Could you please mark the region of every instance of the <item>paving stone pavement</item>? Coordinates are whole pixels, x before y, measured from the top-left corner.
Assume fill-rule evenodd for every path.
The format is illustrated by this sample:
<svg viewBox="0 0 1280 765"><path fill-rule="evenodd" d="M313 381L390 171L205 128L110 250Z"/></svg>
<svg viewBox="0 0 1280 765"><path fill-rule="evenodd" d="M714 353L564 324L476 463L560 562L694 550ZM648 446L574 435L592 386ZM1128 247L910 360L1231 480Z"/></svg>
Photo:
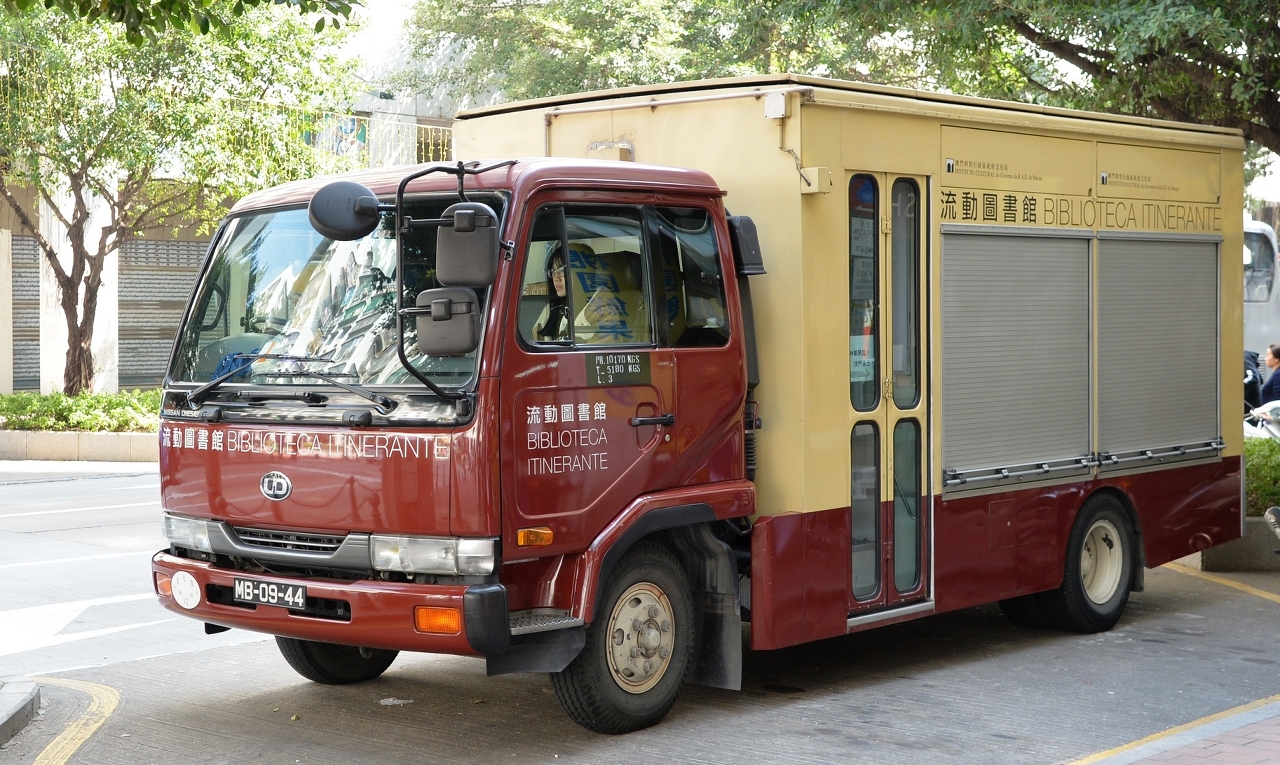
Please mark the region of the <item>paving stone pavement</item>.
<svg viewBox="0 0 1280 765"><path fill-rule="evenodd" d="M1207 763L1249 765L1280 763L1280 715L1239 728L1204 738L1135 762L1140 763L1159 763L1173 765L1203 765Z"/></svg>

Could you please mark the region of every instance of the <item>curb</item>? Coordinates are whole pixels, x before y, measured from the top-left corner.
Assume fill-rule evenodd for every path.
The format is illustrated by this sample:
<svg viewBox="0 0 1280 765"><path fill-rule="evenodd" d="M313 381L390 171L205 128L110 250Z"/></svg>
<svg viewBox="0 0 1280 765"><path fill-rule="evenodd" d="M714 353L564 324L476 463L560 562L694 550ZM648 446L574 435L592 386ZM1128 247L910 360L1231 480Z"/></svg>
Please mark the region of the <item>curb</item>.
<svg viewBox="0 0 1280 765"><path fill-rule="evenodd" d="M0 430L0 460L106 461L155 462L159 460L159 433L43 431Z"/></svg>
<svg viewBox="0 0 1280 765"><path fill-rule="evenodd" d="M20 681L0 684L0 744L6 743L27 726L37 712L40 702L39 686L34 681Z"/></svg>

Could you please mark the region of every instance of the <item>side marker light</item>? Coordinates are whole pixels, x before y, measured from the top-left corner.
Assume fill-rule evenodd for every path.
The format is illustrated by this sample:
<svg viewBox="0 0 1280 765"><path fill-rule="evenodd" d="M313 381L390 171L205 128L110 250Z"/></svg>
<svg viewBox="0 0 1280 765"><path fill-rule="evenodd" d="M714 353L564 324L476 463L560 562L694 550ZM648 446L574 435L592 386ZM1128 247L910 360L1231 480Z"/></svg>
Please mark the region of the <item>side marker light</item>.
<svg viewBox="0 0 1280 765"><path fill-rule="evenodd" d="M458 634L461 630L461 616L458 610L454 608L422 606L416 606L414 610L414 620L416 629L422 632L438 634Z"/></svg>
<svg viewBox="0 0 1280 765"><path fill-rule="evenodd" d="M517 545L522 547L545 546L552 544L554 535L552 529L546 526L519 529L517 533Z"/></svg>
<svg viewBox="0 0 1280 765"><path fill-rule="evenodd" d="M172 597L172 586L171 577L166 574L157 573L155 576L155 584L157 593L166 597Z"/></svg>

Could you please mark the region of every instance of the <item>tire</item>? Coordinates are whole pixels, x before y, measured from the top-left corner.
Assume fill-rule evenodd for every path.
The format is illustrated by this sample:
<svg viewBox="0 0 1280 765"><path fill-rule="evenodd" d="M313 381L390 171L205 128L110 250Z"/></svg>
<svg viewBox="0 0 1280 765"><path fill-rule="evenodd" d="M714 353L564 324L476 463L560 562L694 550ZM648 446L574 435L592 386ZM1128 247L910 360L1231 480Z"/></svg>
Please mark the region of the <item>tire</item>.
<svg viewBox="0 0 1280 765"><path fill-rule="evenodd" d="M1042 601L1042 593L1031 594L999 601L999 606L1005 617L1014 624L1020 627L1032 629L1041 629L1051 626L1052 620L1045 610Z"/></svg>
<svg viewBox="0 0 1280 765"><path fill-rule="evenodd" d="M389 667L398 655L398 650L363 649L370 654L367 658L359 648L276 636L277 644L282 654L291 667L304 677L317 683L333 685L342 685L367 681L378 677Z"/></svg>
<svg viewBox="0 0 1280 765"><path fill-rule="evenodd" d="M563 671L549 675L558 700L571 719L589 730L607 734L621 734L649 727L662 720L674 704L680 692L694 644L694 614L688 580L682 567L670 550L651 542L641 541L627 553L605 583L600 609L586 632L586 644L579 656Z"/></svg>
<svg viewBox="0 0 1280 765"><path fill-rule="evenodd" d="M1063 582L1058 589L1040 595L1042 606L1054 625L1066 630L1082 633L1095 633L1111 629L1123 614L1131 588L1136 557L1135 538L1129 516L1120 501L1111 495L1096 495L1086 502L1079 513L1073 526L1067 550Z"/></svg>

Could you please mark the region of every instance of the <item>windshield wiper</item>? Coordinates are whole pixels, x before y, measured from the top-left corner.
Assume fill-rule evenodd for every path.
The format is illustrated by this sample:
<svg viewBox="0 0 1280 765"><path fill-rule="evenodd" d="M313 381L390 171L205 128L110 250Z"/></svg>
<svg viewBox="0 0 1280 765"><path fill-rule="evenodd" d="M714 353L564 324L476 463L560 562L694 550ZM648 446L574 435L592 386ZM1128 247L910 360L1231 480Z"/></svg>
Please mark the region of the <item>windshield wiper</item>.
<svg viewBox="0 0 1280 765"><path fill-rule="evenodd" d="M235 368L221 376L215 378L191 391L186 394L186 401L188 406L193 409L201 404L206 394L211 392L229 380L250 368L254 361L247 363ZM257 357L247 354L237 354L231 358L238 359L250 358L256 360Z"/></svg>
<svg viewBox="0 0 1280 765"><path fill-rule="evenodd" d="M380 414L388 414L396 408L397 402L390 398L374 392L360 386L345 383L330 375L318 372L300 372L290 376L310 376L327 382L355 395L359 396L374 403L378 409Z"/></svg>
<svg viewBox="0 0 1280 765"><path fill-rule="evenodd" d="M255 362L266 359L300 362L304 363L315 362L335 363L333 359L328 357L314 357L283 354L234 354L232 360L251 359L248 363L244 364L188 393L186 397L188 405L193 408L198 407L205 395L250 367ZM326 373L305 371L284 373L277 376L308 376L322 380L374 403L381 414L388 414L396 408L397 404L394 400L359 386L346 383ZM269 372L263 376L273 376Z"/></svg>

